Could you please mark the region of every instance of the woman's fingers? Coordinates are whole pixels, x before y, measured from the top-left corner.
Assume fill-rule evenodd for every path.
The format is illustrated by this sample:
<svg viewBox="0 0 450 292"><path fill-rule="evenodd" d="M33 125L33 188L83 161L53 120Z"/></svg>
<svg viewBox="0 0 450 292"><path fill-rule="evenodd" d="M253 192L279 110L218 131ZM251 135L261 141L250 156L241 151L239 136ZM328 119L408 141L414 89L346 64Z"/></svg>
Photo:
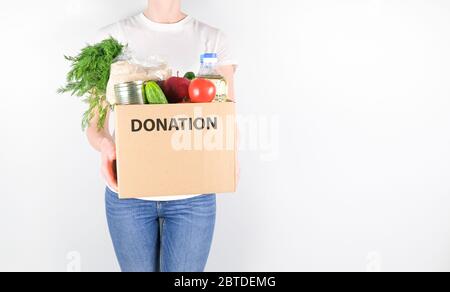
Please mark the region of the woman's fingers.
<svg viewBox="0 0 450 292"><path fill-rule="evenodd" d="M116 159L116 150L114 145L112 145L108 155L110 160L113 161L117 160Z"/></svg>
<svg viewBox="0 0 450 292"><path fill-rule="evenodd" d="M115 162L116 161L107 159L108 160L104 160L102 167L102 171L103 175L104 176L109 187L113 188L113 190L117 192L118 190L118 185L115 170Z"/></svg>
<svg viewBox="0 0 450 292"><path fill-rule="evenodd" d="M116 193L118 189L118 185L116 171L116 151L114 142L110 140L106 139L102 141L101 149L102 157L102 162L101 171L109 187L111 187Z"/></svg>

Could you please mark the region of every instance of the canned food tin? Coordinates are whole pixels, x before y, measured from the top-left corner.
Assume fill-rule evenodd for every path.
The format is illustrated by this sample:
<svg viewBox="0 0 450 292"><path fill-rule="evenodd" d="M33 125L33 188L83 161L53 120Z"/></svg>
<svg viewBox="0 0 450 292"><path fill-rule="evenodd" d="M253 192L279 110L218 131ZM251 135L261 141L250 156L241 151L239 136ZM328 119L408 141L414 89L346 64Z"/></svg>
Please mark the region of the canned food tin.
<svg viewBox="0 0 450 292"><path fill-rule="evenodd" d="M145 104L144 87L144 81L134 81L130 82L122 83L115 85L115 93L118 104L124 105Z"/></svg>

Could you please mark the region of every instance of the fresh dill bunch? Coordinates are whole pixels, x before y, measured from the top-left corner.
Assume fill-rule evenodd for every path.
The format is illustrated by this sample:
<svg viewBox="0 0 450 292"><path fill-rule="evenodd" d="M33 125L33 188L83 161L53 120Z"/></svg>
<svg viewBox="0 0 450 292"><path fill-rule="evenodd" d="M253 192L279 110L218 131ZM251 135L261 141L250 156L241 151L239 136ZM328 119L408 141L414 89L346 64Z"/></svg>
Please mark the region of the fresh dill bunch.
<svg viewBox="0 0 450 292"><path fill-rule="evenodd" d="M110 75L111 65L118 56L121 55L125 46L121 44L115 39L111 37L95 45L89 45L81 50L80 55L73 57L65 56L65 59L71 62L71 69L67 75L66 85L57 91L61 94L68 93L81 98L88 104L88 108L83 115L82 122L82 129L85 130L89 126L92 119L98 114L99 120L97 126L99 131L104 128L109 105L106 100L106 90Z"/></svg>

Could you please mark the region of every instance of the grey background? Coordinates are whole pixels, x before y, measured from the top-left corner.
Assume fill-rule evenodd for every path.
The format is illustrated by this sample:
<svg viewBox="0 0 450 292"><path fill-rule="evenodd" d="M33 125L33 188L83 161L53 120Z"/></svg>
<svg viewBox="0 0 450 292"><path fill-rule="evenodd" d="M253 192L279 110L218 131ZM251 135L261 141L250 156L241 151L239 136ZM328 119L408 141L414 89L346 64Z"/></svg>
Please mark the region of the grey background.
<svg viewBox="0 0 450 292"><path fill-rule="evenodd" d="M237 90L240 112L245 115L278 119L279 130L270 132L276 156L268 160L261 140L255 150L241 152L242 180L238 194L220 196L216 235L208 267L208 271L450 271L450 114L450 2L443 0L310 0L302 1L280 0L184 0L185 10L194 16L224 30L230 35L240 66L237 76ZM99 174L99 156L88 147L79 123L84 106L76 98L56 95L55 90L63 83L68 67L61 56L76 53L99 27L141 11L146 1L92 0L0 1L1 47L0 78L1 82L0 119L0 177L2 201L0 205L0 271L118 271L107 229L104 212L103 184ZM269 131L262 125L260 131Z"/></svg>

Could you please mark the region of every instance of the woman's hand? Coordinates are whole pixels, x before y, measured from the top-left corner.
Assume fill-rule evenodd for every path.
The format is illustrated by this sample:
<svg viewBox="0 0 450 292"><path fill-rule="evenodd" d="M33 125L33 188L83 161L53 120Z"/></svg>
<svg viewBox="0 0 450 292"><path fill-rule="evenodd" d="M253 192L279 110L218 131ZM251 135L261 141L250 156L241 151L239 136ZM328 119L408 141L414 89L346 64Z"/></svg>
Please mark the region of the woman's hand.
<svg viewBox="0 0 450 292"><path fill-rule="evenodd" d="M113 191L118 192L118 186L116 170L116 149L115 145L114 140L109 131L109 122L110 110L108 109L107 115L105 121L105 128L99 131L97 126L99 118L98 113L94 116L89 125L87 129L86 134L90 144L93 148L101 153L101 173L105 180L108 185Z"/></svg>
<svg viewBox="0 0 450 292"><path fill-rule="evenodd" d="M115 144L112 139L104 138L100 144L101 160L101 172L107 183L109 187L113 188L113 191L118 192L118 188L116 168L116 149Z"/></svg>

